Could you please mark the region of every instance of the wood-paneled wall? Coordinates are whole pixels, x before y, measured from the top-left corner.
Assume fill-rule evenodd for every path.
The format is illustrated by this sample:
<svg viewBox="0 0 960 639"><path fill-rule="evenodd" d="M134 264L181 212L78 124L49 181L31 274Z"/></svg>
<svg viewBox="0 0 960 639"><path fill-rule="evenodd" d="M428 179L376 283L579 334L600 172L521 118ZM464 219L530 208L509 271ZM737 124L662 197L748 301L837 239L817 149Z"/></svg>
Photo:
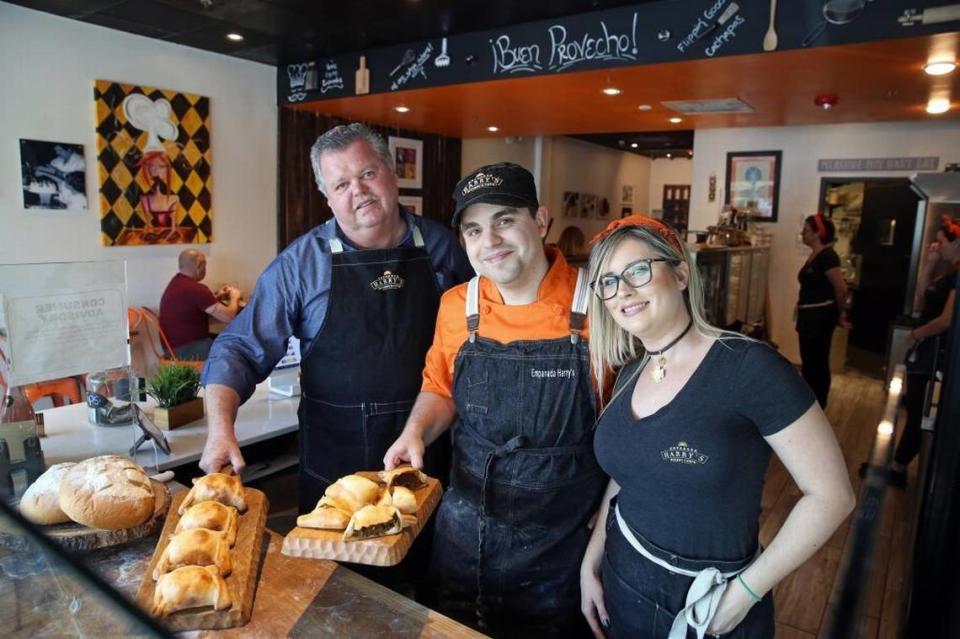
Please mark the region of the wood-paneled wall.
<svg viewBox="0 0 960 639"><path fill-rule="evenodd" d="M309 158L310 149L318 136L332 127L350 122L340 118L281 107L279 115L278 176L278 252L311 228L327 220L332 214L324 196L318 191ZM427 134L369 123L370 127L386 139L390 135L423 140L423 189L401 189L399 194L423 197L423 216L448 225L453 213L452 192L460 176L461 152L461 139L432 134Z"/></svg>

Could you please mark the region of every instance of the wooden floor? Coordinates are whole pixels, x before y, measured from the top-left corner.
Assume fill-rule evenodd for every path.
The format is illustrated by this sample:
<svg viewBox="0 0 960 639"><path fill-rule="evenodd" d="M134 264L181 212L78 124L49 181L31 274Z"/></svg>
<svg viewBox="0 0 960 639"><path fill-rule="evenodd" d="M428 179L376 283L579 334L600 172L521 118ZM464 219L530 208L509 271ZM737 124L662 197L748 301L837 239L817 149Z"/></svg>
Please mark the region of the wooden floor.
<svg viewBox="0 0 960 639"><path fill-rule="evenodd" d="M911 468L907 491L888 488L885 496L879 536L876 544L867 597L859 623L857 639L893 639L900 636L904 584L913 535L912 528L916 503L916 461ZM849 518L819 552L775 588L774 593L778 639L813 639L825 635L837 596L839 566L849 540ZM827 413L842 448L855 493L859 494L861 481L857 473L860 463L868 458L884 404L883 381L851 371L845 374L834 375ZM763 496L760 537L764 546L771 541L801 494L780 462L774 457L767 475Z"/></svg>

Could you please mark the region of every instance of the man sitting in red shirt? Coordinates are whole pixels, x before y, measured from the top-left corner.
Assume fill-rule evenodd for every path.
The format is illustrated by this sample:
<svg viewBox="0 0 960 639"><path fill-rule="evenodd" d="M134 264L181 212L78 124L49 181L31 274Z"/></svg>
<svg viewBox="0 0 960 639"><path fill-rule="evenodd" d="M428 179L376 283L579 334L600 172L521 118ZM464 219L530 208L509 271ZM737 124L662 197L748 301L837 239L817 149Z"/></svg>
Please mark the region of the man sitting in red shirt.
<svg viewBox="0 0 960 639"><path fill-rule="evenodd" d="M208 317L211 316L223 322L230 322L238 313L240 292L234 287L224 286L215 295L204 285L199 283L206 276L206 257L197 249L187 249L180 253L178 263L179 271L172 279L163 293L160 304L160 325L178 359L205 359L213 341L209 334Z"/></svg>

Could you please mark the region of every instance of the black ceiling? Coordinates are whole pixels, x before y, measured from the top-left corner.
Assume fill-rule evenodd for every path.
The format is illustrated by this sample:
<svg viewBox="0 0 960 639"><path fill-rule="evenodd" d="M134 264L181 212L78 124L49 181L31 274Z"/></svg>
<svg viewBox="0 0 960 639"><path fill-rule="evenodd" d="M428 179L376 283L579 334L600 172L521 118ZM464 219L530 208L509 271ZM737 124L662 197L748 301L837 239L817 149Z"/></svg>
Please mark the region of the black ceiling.
<svg viewBox="0 0 960 639"><path fill-rule="evenodd" d="M693 130L680 130L678 131L664 131L640 133L632 132L571 135L569 137L621 151L633 153L655 159L662 158L690 158L693 147L694 134Z"/></svg>
<svg viewBox="0 0 960 639"><path fill-rule="evenodd" d="M622 6L642 4L656 0L551 0L547 1L489 0L484 2L448 0L44 0L12 0L15 4L106 27L272 65L297 62L365 49L393 45L451 34L496 28L517 23L554 18ZM224 37L231 32L241 33L245 39L238 44Z"/></svg>

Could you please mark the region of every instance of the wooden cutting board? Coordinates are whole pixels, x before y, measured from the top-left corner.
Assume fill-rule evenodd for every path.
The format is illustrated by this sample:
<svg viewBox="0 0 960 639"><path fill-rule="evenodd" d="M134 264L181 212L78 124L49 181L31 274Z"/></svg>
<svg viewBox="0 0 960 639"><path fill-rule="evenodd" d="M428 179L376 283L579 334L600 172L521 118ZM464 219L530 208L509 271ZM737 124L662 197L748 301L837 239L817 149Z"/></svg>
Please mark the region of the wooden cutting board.
<svg viewBox="0 0 960 639"><path fill-rule="evenodd" d="M440 501L442 494L440 483L437 479L428 476L426 485L414 491L418 505L416 524L406 528L399 534L362 540L346 541L342 539L343 531L315 529L296 527L285 537L282 549L283 555L317 559L326 559L377 566L394 566L402 560Z"/></svg>
<svg viewBox="0 0 960 639"><path fill-rule="evenodd" d="M49 537L68 550L81 552L121 544L152 535L162 526L171 502L170 493L165 484L151 479L155 495L155 505L154 512L148 520L135 527L118 530L111 530L90 528L74 522L40 526L41 530ZM19 534L6 534L0 530L0 547L19 550L29 548L33 543Z"/></svg>
<svg viewBox="0 0 960 639"><path fill-rule="evenodd" d="M176 612L160 619L161 623L172 631L230 628L245 625L250 618L260 565L262 558L265 526L269 503L262 491L244 487L247 510L240 515L236 544L231 550L232 572L225 580L229 588L233 605L228 610L214 611L211 607L195 608ZM185 491L174 496L160 538L136 596L137 604L148 612L152 609L155 585L152 575L180 519L178 512L179 506L189 492Z"/></svg>

